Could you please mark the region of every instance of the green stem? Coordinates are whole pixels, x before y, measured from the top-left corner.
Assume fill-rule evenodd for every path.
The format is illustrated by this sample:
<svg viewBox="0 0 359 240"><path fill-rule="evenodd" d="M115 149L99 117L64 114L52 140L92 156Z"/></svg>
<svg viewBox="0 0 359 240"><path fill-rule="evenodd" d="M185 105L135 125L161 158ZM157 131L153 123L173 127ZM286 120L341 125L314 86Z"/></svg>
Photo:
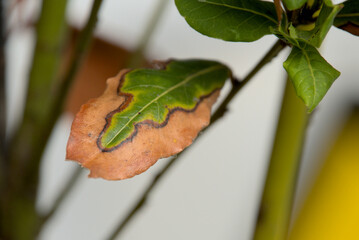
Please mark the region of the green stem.
<svg viewBox="0 0 359 240"><path fill-rule="evenodd" d="M39 172L40 160L47 141L55 124L63 109L63 105L69 88L73 80L91 40L93 31L97 20L97 14L100 8L102 0L94 0L91 12L89 19L76 44L74 53L71 57L68 70L63 81L57 82L63 43L65 20L66 1L58 1L44 0L40 18L37 25L37 41L30 78L27 100L23 121L21 126L15 137L11 143L10 170L8 180L7 200L5 206L11 213L8 216L4 213L5 218L10 217L10 221L6 220L8 226L4 227L9 229L9 224L14 231L10 232L12 238L19 239L28 239L36 233L41 222L35 208L35 202L37 191ZM21 231L25 225L29 231ZM23 237L14 237L14 234L19 234Z"/></svg>
<svg viewBox="0 0 359 240"><path fill-rule="evenodd" d="M299 98L297 97L293 87L288 79L286 85L274 143L263 194L255 232L254 237L255 240L283 240L287 239L288 229L292 210L292 206L297 179L297 177L305 133L308 120L308 116L306 108Z"/></svg>
<svg viewBox="0 0 359 240"><path fill-rule="evenodd" d="M137 48L131 55L129 60L127 64L127 67L132 68L138 67L142 65L144 60L144 51L146 50L148 43L152 36L154 31L158 25L159 21L163 14L164 10L169 2L168 0L158 0L158 2L154 12L153 12L148 24L140 40L139 44Z"/></svg>
<svg viewBox="0 0 359 240"><path fill-rule="evenodd" d="M211 123L205 130L209 128L223 116L227 110L227 106L233 98L246 83L255 76L255 74L274 58L280 51L284 49L286 45L280 41L277 41L268 52L253 69L241 82L235 81L232 82L232 89L214 113L211 118ZM110 240L114 240L122 231L127 225L130 221L135 215L145 204L147 200L149 195L152 191L159 181L168 171L185 151L185 150L173 157L171 159L167 164L154 178L148 187L144 191L139 199L123 220L119 224L110 235L107 239Z"/></svg>
<svg viewBox="0 0 359 240"><path fill-rule="evenodd" d="M51 118L51 122L53 126L63 110L66 97L79 69L91 42L93 33L98 19L98 13L102 4L103 0L94 0L89 18L76 43L75 49L72 55L70 62L69 68L62 82L60 82L59 90L53 103L53 107L50 113ZM48 214L41 218L39 232L46 221L52 217L75 184L77 180L81 174L81 168L78 168L73 174L63 190L59 195L58 199L55 202L53 207Z"/></svg>
<svg viewBox="0 0 359 240"><path fill-rule="evenodd" d="M37 188L37 181L32 178L30 183L29 175L36 171L42 152L46 142L46 137L51 130L46 128L49 124L49 113L51 109L50 103L53 102L54 88L57 76L65 38L65 19L66 1L61 1L61 4L50 0L43 1L41 14L36 26L36 34L37 38L29 81L26 104L22 123L10 145L11 149L10 163L11 173L10 179L11 185L16 186L26 183L27 187L31 184L32 191ZM24 176L20 179L18 176Z"/></svg>
<svg viewBox="0 0 359 240"><path fill-rule="evenodd" d="M132 62L132 66L139 66L142 60L143 53L153 32L156 27L159 20L168 2L167 0L159 0L158 6L152 17L148 27L147 26L146 31L143 36L137 49L131 56L130 62ZM72 175L62 191L59 195L54 204L52 208L47 214L42 217L41 221L41 225L42 225L55 214L68 194L73 188L82 173L82 169L78 168ZM75 71L71 70L69 75L72 75L65 78L67 79L71 79ZM79 46L83 48L83 41L80 41ZM89 17L93 20L95 18ZM86 39L84 36L82 39ZM76 64L71 65L75 66ZM89 24L86 25L89 26Z"/></svg>
<svg viewBox="0 0 359 240"><path fill-rule="evenodd" d="M43 0L42 7L39 19L36 26L36 42L30 75L26 103L23 120L20 127L12 140L9 144L9 155L4 163L4 168L6 168L5 187L1 197L2 201L0 212L2 222L0 228L0 238L9 239L30 239L34 237L34 230L38 222L35 206L35 202L37 189L38 163L47 139L43 127L48 125L49 114L50 108L48 103L52 101L54 83L58 70L62 53L62 47L64 43L65 27L65 13L67 1L61 1Z"/></svg>

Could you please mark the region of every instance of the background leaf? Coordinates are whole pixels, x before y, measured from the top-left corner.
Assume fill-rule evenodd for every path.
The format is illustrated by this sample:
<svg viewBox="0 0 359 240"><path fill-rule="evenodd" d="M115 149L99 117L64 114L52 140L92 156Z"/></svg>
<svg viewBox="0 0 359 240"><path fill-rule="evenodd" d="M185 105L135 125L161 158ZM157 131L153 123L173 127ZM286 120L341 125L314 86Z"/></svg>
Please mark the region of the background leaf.
<svg viewBox="0 0 359 240"><path fill-rule="evenodd" d="M282 0L282 1L288 9L289 10L295 10L300 8L308 1L306 0Z"/></svg>
<svg viewBox="0 0 359 240"><path fill-rule="evenodd" d="M175 0L176 5L181 15L184 16L190 26L199 32L210 37L222 39L228 41L232 41L249 42L257 40L267 34L271 34L270 29L271 27L275 28L277 25L277 20L274 4L270 2L266 2L255 0Z"/></svg>
<svg viewBox="0 0 359 240"><path fill-rule="evenodd" d="M218 96L219 90L230 75L229 69L225 66L216 62L208 61L193 60L189 61L170 61L164 69L138 69L121 73L116 77L108 80L108 87L102 96L89 102L82 106L73 123L67 149L67 159L78 161L83 166L91 170L90 176L108 179L122 179L131 177L144 171L156 162L159 158L168 157L181 151L192 143L198 132L209 124L211 107Z"/></svg>
<svg viewBox="0 0 359 240"><path fill-rule="evenodd" d="M303 43L301 47L293 47L291 53L288 58L283 64L293 83L297 94L304 102L310 112L316 107L325 95L335 79L339 77L340 73L329 64L319 53L316 48Z"/></svg>
<svg viewBox="0 0 359 240"><path fill-rule="evenodd" d="M344 6L343 8L336 17L334 23L335 26L351 33L355 35L359 36L359 1L357 0L349 0L345 2L344 1Z"/></svg>

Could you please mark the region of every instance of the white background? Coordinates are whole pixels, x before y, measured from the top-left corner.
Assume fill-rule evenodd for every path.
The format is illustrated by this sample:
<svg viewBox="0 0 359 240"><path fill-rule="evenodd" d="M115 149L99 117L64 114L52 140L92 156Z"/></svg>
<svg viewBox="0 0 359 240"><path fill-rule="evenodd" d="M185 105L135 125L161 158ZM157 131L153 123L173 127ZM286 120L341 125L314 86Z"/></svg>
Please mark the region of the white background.
<svg viewBox="0 0 359 240"><path fill-rule="evenodd" d="M250 239L253 229L266 167L269 157L285 75L282 64L289 52L285 50L256 76L231 103L230 110L223 119L203 135L175 165L162 180L149 199L143 211L139 212L119 239L154 239L158 240L201 239ZM95 240L104 239L129 209L154 176L168 160L163 159L143 174L124 181L110 182L99 179L88 179L85 172L60 210L48 224L39 238L46 240L80 239ZM335 135L353 103L359 103L359 39L343 31L332 29L322 47L322 55L342 74L332 87L313 115L309 125L297 201L297 209L315 172L321 164L319 160L331 143L330 136ZM186 58L206 58L218 60L230 66L238 78L244 77L275 41L275 37L267 36L253 43L231 43L209 38L198 33L191 29L177 11L172 0L170 1L145 54L149 59ZM130 49L135 49L157 0L105 0L100 13L97 34L110 41ZM21 27L14 15L10 22L14 27L7 44L8 110L9 132L15 126L21 116L23 105L26 82L34 42L33 33L29 30ZM65 162L65 147L71 124L72 116L64 114L58 123L45 154L42 167L40 197L38 207L42 211L49 209L57 194L76 165L71 162ZM87 0L74 0L69 3L68 19L71 24L81 27L86 19L91 1ZM22 15L24 21L37 13L38 2L29 0ZM222 93L223 96L230 86L226 86Z"/></svg>

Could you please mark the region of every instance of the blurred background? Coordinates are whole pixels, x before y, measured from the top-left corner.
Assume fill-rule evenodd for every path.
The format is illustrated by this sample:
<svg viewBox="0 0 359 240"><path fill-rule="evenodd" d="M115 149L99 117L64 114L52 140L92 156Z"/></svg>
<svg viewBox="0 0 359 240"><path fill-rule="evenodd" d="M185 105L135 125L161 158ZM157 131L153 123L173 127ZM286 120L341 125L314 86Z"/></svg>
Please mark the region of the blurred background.
<svg viewBox="0 0 359 240"><path fill-rule="evenodd" d="M288 48L261 71L232 102L225 117L193 144L162 180L151 196L145 207L122 233L119 239L250 239L253 231L270 154L285 80L285 75L282 63L289 53ZM276 40L270 35L252 43L234 43L208 38L191 29L177 11L173 0L105 0L100 11L95 40L73 87L68 100L66 110L58 122L49 142L42 162L40 194L38 204L39 211L48 210L77 164L65 161L66 144L74 114L90 98L100 95L104 89L106 79L115 75L125 66L129 57L139 46L153 13L160 3L166 5L144 51L146 62L153 60L200 58L217 60L229 65L238 78L244 77ZM292 239L357 239L359 232L355 228L359 223L358 191L359 177L359 129L358 107L359 103L359 46L357 37L343 31L332 28L322 46L321 53L328 62L341 72L341 76L335 82L324 99L312 115L308 128L293 216L294 221ZM59 210L41 233L40 238L45 240L70 239L102 239L111 232L167 160L162 159L145 173L130 179L112 182L99 179L88 179L86 169ZM8 135L12 132L21 118L24 105L27 81L35 41L33 25L36 21L41 2L36 0L12 1L8 5L18 2L8 17L8 39L6 44L7 110ZM92 1L88 0L71 0L68 5L67 14L68 23L71 28L69 40L76 38L76 29L80 29L87 19ZM73 41L69 41L65 53L71 49ZM226 85L222 92L222 97L230 88ZM313 229L319 233L314 235Z"/></svg>

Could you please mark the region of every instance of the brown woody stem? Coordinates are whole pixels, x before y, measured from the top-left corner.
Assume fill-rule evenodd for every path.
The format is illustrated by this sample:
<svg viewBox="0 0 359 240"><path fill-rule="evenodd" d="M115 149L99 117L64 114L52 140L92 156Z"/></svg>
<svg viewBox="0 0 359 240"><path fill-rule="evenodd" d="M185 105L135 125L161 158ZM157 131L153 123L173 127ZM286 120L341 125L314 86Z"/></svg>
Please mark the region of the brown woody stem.
<svg viewBox="0 0 359 240"><path fill-rule="evenodd" d="M170 1L166 0L158 0L157 7L156 5L155 10L152 14L150 18L143 34L138 45L136 50L132 53L127 63L127 67L130 68L135 68L141 66L144 62L144 53L153 34L165 10L167 5Z"/></svg>

